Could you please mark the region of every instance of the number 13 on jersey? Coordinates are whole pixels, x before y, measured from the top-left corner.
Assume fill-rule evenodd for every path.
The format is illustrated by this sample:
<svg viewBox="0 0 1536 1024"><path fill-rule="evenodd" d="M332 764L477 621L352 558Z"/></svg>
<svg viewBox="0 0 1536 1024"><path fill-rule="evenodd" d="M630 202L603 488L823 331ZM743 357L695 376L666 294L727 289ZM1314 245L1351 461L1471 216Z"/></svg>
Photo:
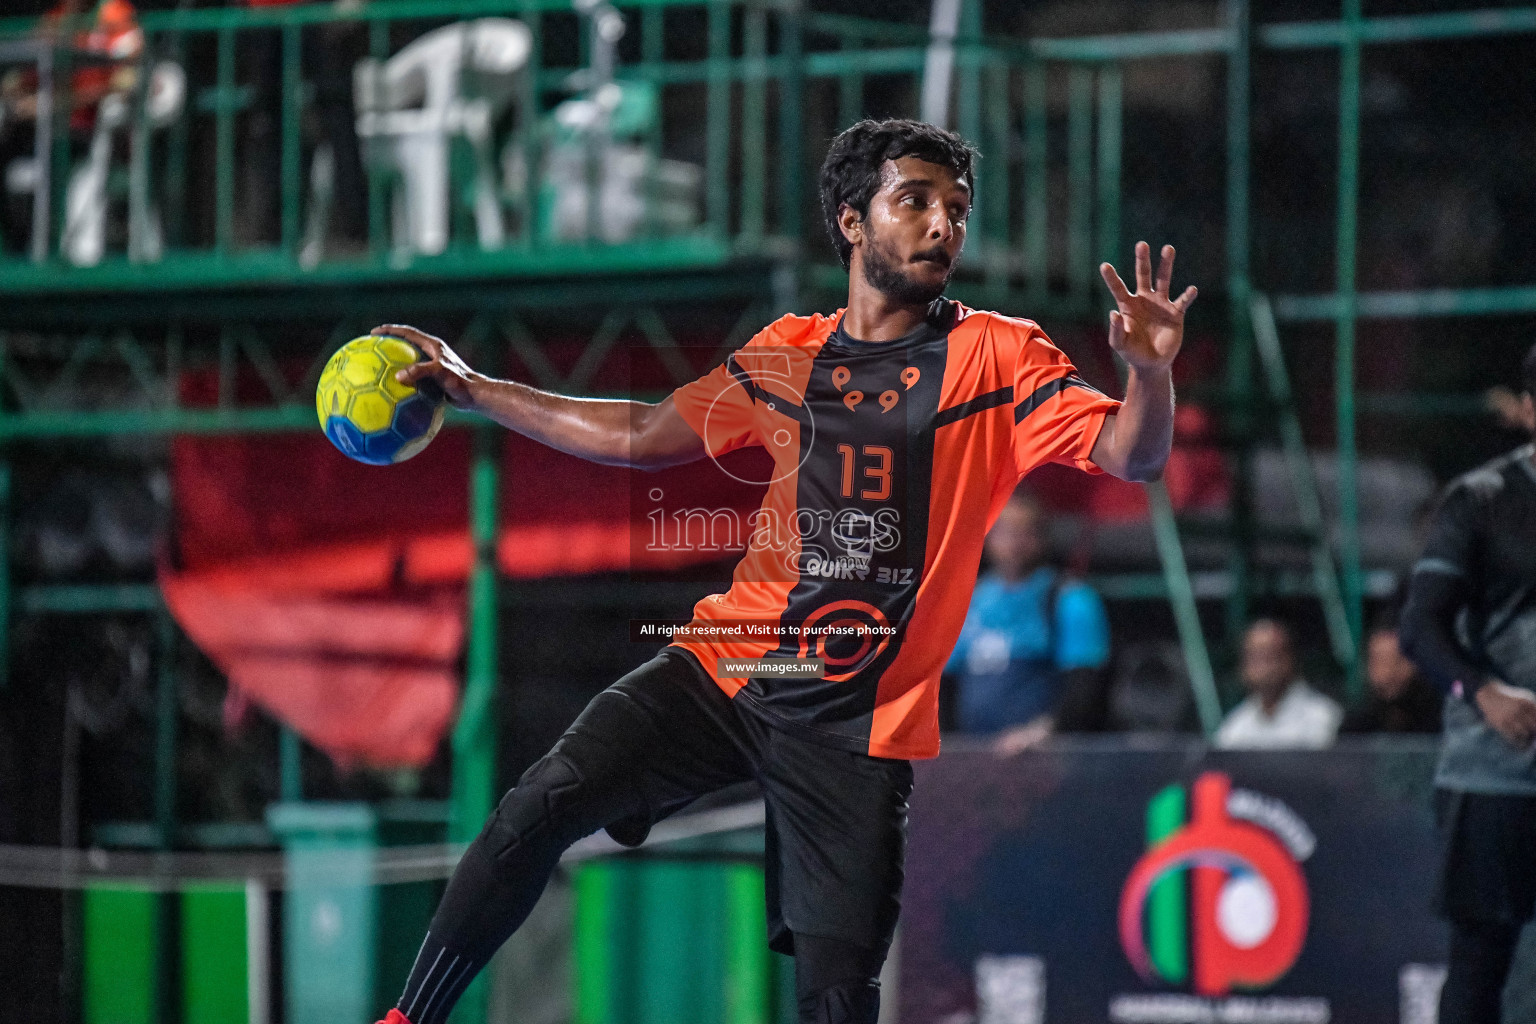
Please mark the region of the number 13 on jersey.
<svg viewBox="0 0 1536 1024"><path fill-rule="evenodd" d="M891 495L891 471L894 453L890 447L879 445L864 445L862 451L864 458L871 461L863 467L863 477L873 482L873 486L862 488L859 496L864 499L878 501L888 500ZM855 472L855 448L852 444L841 443L836 446L841 460L841 493L843 497L852 497Z"/></svg>

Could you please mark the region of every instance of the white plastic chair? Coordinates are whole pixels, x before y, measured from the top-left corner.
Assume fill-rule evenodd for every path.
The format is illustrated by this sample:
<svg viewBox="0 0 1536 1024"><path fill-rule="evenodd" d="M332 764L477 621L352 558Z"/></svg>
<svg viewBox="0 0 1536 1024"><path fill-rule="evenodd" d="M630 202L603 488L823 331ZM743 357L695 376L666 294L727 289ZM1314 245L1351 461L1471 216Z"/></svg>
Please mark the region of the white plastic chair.
<svg viewBox="0 0 1536 1024"><path fill-rule="evenodd" d="M447 249L450 227L450 145L455 136L468 140L475 155L475 220L479 245L485 250L503 246L505 237L491 148L492 123L514 96L517 76L528 64L533 37L525 24L511 19L487 18L445 26L422 36L385 61L362 60L354 71L358 134L371 161L384 166L402 180L392 208L396 252L435 255Z"/></svg>
<svg viewBox="0 0 1536 1024"><path fill-rule="evenodd" d="M696 164L654 156L644 145L629 138L645 127L615 117L623 102L624 89L644 88L632 84L606 83L588 96L564 101L552 111L552 138L546 150L543 188L549 198L541 228L545 237L551 240L621 242L636 238L649 228L662 235L682 234L697 226L703 170ZM653 109L643 116L659 116Z"/></svg>

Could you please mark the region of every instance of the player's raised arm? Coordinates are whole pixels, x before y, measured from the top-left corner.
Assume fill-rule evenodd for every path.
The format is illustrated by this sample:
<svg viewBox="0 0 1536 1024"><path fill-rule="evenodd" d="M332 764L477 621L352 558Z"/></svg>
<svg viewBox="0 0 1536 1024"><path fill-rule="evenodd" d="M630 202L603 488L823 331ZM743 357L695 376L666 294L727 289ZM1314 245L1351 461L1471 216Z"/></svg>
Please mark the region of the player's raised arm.
<svg viewBox="0 0 1536 1024"><path fill-rule="evenodd" d="M1139 482L1159 478L1171 451L1173 427L1173 393L1170 368L1181 346L1185 313L1198 291L1191 285L1175 300L1169 294L1175 252L1171 244L1163 247L1155 281L1152 274L1150 248L1145 241L1136 243L1136 291L1132 293L1109 263L1101 264L1100 271L1118 307L1110 313L1109 343L1129 367L1123 406L1116 415L1108 417L1090 456L1096 466L1119 478Z"/></svg>
<svg viewBox="0 0 1536 1024"><path fill-rule="evenodd" d="M423 382L433 382L455 408L478 413L510 429L562 451L601 464L657 469L697 460L706 454L703 442L678 413L670 397L657 405L627 400L579 398L550 393L515 381L496 379L473 370L446 342L409 326L390 324L375 328L373 333L402 338L417 346L429 358L398 373L399 380L420 387Z"/></svg>

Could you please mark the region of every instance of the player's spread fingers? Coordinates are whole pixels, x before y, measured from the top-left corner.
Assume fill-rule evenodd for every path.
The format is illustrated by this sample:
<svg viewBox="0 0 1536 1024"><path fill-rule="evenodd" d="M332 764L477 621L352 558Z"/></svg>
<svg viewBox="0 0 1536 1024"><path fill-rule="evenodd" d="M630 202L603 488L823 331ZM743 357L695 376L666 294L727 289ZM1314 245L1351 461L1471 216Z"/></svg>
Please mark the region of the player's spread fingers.
<svg viewBox="0 0 1536 1024"><path fill-rule="evenodd" d="M1101 263L1100 269L1101 275L1116 302L1122 304L1128 302L1131 297L1129 290L1114 268L1109 262Z"/></svg>
<svg viewBox="0 0 1536 1024"><path fill-rule="evenodd" d="M1175 251L1173 245L1165 244L1162 248L1156 278L1156 293L1166 297L1169 293L1174 263Z"/></svg>
<svg viewBox="0 0 1536 1024"><path fill-rule="evenodd" d="M1135 260L1137 293L1141 293L1152 289L1152 275L1150 255L1150 246L1144 241L1139 241L1135 247Z"/></svg>
<svg viewBox="0 0 1536 1024"><path fill-rule="evenodd" d="M1198 295L1198 291L1196 287L1191 284L1174 302L1174 306L1181 312L1186 311Z"/></svg>

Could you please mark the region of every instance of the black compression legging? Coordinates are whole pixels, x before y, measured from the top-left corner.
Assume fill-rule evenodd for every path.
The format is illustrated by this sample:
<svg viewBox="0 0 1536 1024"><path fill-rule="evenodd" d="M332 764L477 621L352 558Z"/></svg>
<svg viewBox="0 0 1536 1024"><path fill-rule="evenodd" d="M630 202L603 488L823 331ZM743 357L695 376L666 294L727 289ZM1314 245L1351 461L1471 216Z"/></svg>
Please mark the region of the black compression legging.
<svg viewBox="0 0 1536 1024"><path fill-rule="evenodd" d="M437 910L397 1007L414 1024L442 1024L470 981L531 912L565 849L577 840L624 815L624 790L589 784L571 758L553 752L538 762L504 798L456 867Z"/></svg>
<svg viewBox="0 0 1536 1024"><path fill-rule="evenodd" d="M567 846L633 810L626 790L590 782L571 758L554 752L536 764L504 799L464 856L450 880L397 1007L414 1024L442 1024L469 983L532 910ZM876 1024L879 1004L879 974L885 955L841 940L811 936L795 936L798 1019L805 1024Z"/></svg>
<svg viewBox="0 0 1536 1024"><path fill-rule="evenodd" d="M1509 974L1521 927L1507 924L1453 921L1447 979L1440 995L1439 1024L1496 1024L1501 1018L1502 994Z"/></svg>
<svg viewBox="0 0 1536 1024"><path fill-rule="evenodd" d="M885 954L848 943L844 940L797 934L794 941L798 1019L801 1024L876 1024L880 1003L880 986L879 977Z"/></svg>

